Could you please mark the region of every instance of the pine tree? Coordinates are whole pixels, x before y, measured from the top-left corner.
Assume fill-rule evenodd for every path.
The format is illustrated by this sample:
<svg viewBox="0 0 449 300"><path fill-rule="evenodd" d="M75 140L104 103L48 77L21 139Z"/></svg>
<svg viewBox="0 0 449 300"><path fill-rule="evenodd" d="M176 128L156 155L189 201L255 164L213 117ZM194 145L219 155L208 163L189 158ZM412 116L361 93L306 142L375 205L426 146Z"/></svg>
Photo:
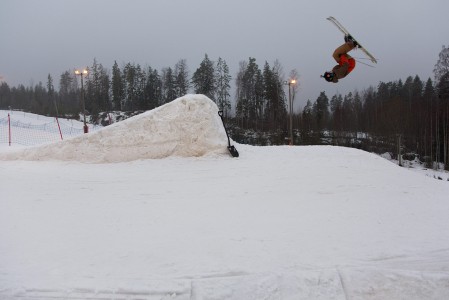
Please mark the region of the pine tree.
<svg viewBox="0 0 449 300"><path fill-rule="evenodd" d="M265 117L269 125L272 129L276 129L276 123L277 115L276 117L277 110L276 108L279 96L277 88L276 77L268 63L269 62L265 62L263 73L264 98L266 101L266 107L264 111Z"/></svg>
<svg viewBox="0 0 449 300"><path fill-rule="evenodd" d="M145 89L145 96L146 102L145 100L146 105L145 109L154 109L162 104L162 81L156 69L153 70L150 66L148 72Z"/></svg>
<svg viewBox="0 0 449 300"><path fill-rule="evenodd" d="M225 60L224 60L219 57L216 67L216 90L217 94L216 96L217 104L220 110L224 111L224 115L227 116L228 112L231 108L230 97L230 85L231 77L229 74L229 70Z"/></svg>
<svg viewBox="0 0 449 300"><path fill-rule="evenodd" d="M11 90L7 83L5 82L1 82L0 87L0 109L8 109L10 106L12 101L11 100L12 97Z"/></svg>
<svg viewBox="0 0 449 300"><path fill-rule="evenodd" d="M181 59L175 66L174 74L175 82L174 81L175 87L175 98L178 98L187 94L190 87L189 76L188 68L187 67L187 63L185 59Z"/></svg>
<svg viewBox="0 0 449 300"><path fill-rule="evenodd" d="M176 79L174 75L173 71L170 67L162 70L162 83L163 83L162 87L163 103L168 103L176 99L177 98L176 83Z"/></svg>
<svg viewBox="0 0 449 300"><path fill-rule="evenodd" d="M282 72L282 68L278 61L275 61L274 65L271 69L267 61L265 64L263 74L263 81L264 95L266 103L265 114L270 130L274 131L279 130L286 127L287 123L286 96L284 89L285 83L281 76Z"/></svg>
<svg viewBox="0 0 449 300"><path fill-rule="evenodd" d="M65 72L61 74L59 82L59 98L60 104L59 111L62 113L67 113L71 112L72 113L79 112L80 108L78 88L78 82L75 74L69 71L65 71Z"/></svg>
<svg viewBox="0 0 449 300"><path fill-rule="evenodd" d="M313 112L313 108L312 101L308 100L306 105L303 110L302 115L301 121L302 121L300 128L301 136L301 138L304 144L312 144L313 142L313 138L312 138L314 127Z"/></svg>
<svg viewBox="0 0 449 300"><path fill-rule="evenodd" d="M47 81L47 90L49 101L54 105L55 109L55 114L57 118L59 114L57 105L56 101L56 97L53 83L53 79L50 74L48 74Z"/></svg>
<svg viewBox="0 0 449 300"><path fill-rule="evenodd" d="M377 121L377 110L376 93L374 87L370 86L368 89L363 92L364 103L363 107L363 111L362 122L363 130L368 133L372 133L375 129L375 125Z"/></svg>
<svg viewBox="0 0 449 300"><path fill-rule="evenodd" d="M343 107L342 109L343 102L341 94L337 95L334 95L331 100L330 103L331 114L333 129L334 131L341 132L342 130L343 121L342 119L342 115Z"/></svg>
<svg viewBox="0 0 449 300"><path fill-rule="evenodd" d="M112 75L111 88L113 108L117 110L122 110L122 104L124 93L124 87L122 74L120 69L116 61L114 61L114 64L112 70Z"/></svg>
<svg viewBox="0 0 449 300"><path fill-rule="evenodd" d="M256 84L258 81L260 70L256 62L256 58L249 58L249 62L245 71L243 79L244 95L248 102L248 118L254 123L259 117L258 112L260 111L256 89L257 89Z"/></svg>
<svg viewBox="0 0 449 300"><path fill-rule="evenodd" d="M145 102L145 93L146 79L146 75L145 70L143 70L139 64L137 64L136 69L136 84L137 88L135 98L135 103L137 103L137 105L136 109L139 110L144 110L146 105Z"/></svg>
<svg viewBox="0 0 449 300"><path fill-rule="evenodd" d="M41 81L38 84L31 88L31 106L30 110L35 113L45 115L49 114L50 110L50 105L51 105L48 100L48 94L46 89L43 85Z"/></svg>
<svg viewBox="0 0 449 300"><path fill-rule="evenodd" d="M99 105L98 101L99 95L99 85L100 78L99 67L97 62L95 58L92 67L88 68L88 74L84 82L85 94L85 108L89 113L94 115L98 113L99 109Z"/></svg>
<svg viewBox="0 0 449 300"><path fill-rule="evenodd" d="M424 87L423 96L424 113L423 120L423 129L421 135L421 139L424 146L424 154L427 166L428 167L432 167L431 165L433 154L433 123L434 115L433 111L435 104L435 91L433 83L429 77Z"/></svg>
<svg viewBox="0 0 449 300"><path fill-rule="evenodd" d="M240 65L241 68L237 77L236 81L238 85L237 104L236 111L237 117L241 119L245 125L244 127L251 127L257 129L262 123L264 115L265 90L264 79L262 74L257 64L255 58L249 58L249 62L241 62Z"/></svg>
<svg viewBox="0 0 449 300"><path fill-rule="evenodd" d="M410 114L406 130L406 134L409 139L409 143L418 154L420 146L419 141L421 129L423 126L423 118L424 110L422 98L423 97L424 83L420 79L417 74L413 79L410 87L411 91L411 94L409 106Z"/></svg>
<svg viewBox="0 0 449 300"><path fill-rule="evenodd" d="M244 127L244 122L247 121L248 105L248 101L245 96L245 91L244 82L243 78L247 67L247 61L239 61L239 70L235 79L236 85L236 91L235 95L236 99L236 116L238 123L239 127Z"/></svg>
<svg viewBox="0 0 449 300"><path fill-rule="evenodd" d="M51 75L52 74L48 74L47 81L47 90L50 97L53 97L54 95L55 89L54 91L53 79Z"/></svg>
<svg viewBox="0 0 449 300"><path fill-rule="evenodd" d="M99 72L100 74L98 92L99 100L98 98L99 107L101 111L109 111L112 109L112 105L110 97L110 92L111 82L108 70L104 68L102 64L99 64Z"/></svg>
<svg viewBox="0 0 449 300"><path fill-rule="evenodd" d="M124 68L122 74L124 86L124 98L123 96L124 102L122 105L122 109L131 110L142 109L143 97L144 97L145 77L145 72L141 68L139 64L135 65L130 63L127 63Z"/></svg>
<svg viewBox="0 0 449 300"><path fill-rule="evenodd" d="M436 83L440 82L440 80L445 74L449 72L449 47L445 47L443 44L441 52L440 50L439 57L439 58L434 68L435 81Z"/></svg>
<svg viewBox="0 0 449 300"><path fill-rule="evenodd" d="M318 131L320 131L326 128L327 128L329 119L329 100L325 93L326 92L321 92L315 103L313 108L313 112L315 117Z"/></svg>
<svg viewBox="0 0 449 300"><path fill-rule="evenodd" d="M449 47L445 48L444 44L439 55L439 58L434 68L435 82L437 83L438 97L439 101L435 102L437 106L436 110L439 111L435 116L436 144L436 161L438 162L441 154L442 154L445 167L449 169L448 163L449 149L448 151L449 137L448 131L449 121L448 95L449 77ZM443 149L441 150L441 141L443 144Z"/></svg>
<svg viewBox="0 0 449 300"><path fill-rule="evenodd" d="M89 69L89 73L87 77L86 84L87 97L86 98L86 108L92 115L94 123L97 121L97 116L100 111L108 111L111 109L109 93L110 87L110 82L109 75L107 71L100 62L99 64L95 58L93 64Z"/></svg>
<svg viewBox="0 0 449 300"><path fill-rule="evenodd" d="M133 97L135 93L136 87L136 78L135 80L136 74L135 67L130 63L128 63L124 66L122 75L123 79L122 81L123 83L123 96L122 105L121 103L122 110L132 110L134 106L133 103Z"/></svg>
<svg viewBox="0 0 449 300"><path fill-rule="evenodd" d="M354 126L352 129L352 131L356 133L360 131L361 129L361 119L363 106L360 94L358 91L355 91L353 106L353 108L355 116L354 122Z"/></svg>
<svg viewBox="0 0 449 300"><path fill-rule="evenodd" d="M199 94L203 94L205 95L215 102L215 78L214 63L209 59L206 53L205 56L198 69L194 73L192 78L192 82L194 89L195 93Z"/></svg>
<svg viewBox="0 0 449 300"><path fill-rule="evenodd" d="M254 104L254 113L255 117L254 119L255 123L254 125L256 129L258 129L264 124L266 103L267 102L265 98L265 90L263 74L259 68L256 73L255 83ZM266 129L262 127L263 131L264 130Z"/></svg>
<svg viewBox="0 0 449 300"><path fill-rule="evenodd" d="M446 170L449 170L449 71L441 77L437 87L438 91L439 104L440 110L439 115L441 130L441 135L442 151L442 160L444 164Z"/></svg>

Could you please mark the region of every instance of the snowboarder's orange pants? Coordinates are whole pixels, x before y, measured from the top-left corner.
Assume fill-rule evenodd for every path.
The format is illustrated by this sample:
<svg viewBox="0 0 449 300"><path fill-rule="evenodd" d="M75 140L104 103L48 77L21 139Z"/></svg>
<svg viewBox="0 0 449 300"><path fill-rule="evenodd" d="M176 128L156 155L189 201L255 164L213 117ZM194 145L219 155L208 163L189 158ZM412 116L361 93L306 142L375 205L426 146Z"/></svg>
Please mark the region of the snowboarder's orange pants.
<svg viewBox="0 0 449 300"><path fill-rule="evenodd" d="M353 49L354 49L354 47L352 43L344 43L344 44L340 46L334 51L333 56L333 57L341 67L344 63L348 63L349 67L348 68L348 73L352 71L355 67L355 59L353 58L348 54L347 53Z"/></svg>

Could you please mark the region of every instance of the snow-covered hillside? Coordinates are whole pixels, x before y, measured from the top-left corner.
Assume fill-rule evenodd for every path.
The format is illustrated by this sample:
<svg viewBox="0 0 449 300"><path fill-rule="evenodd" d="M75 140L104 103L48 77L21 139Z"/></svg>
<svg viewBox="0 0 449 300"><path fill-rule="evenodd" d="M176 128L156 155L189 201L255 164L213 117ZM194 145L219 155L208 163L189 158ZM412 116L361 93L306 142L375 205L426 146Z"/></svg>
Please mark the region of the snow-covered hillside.
<svg viewBox="0 0 449 300"><path fill-rule="evenodd" d="M195 131L184 130L182 122L199 122L195 117L178 123L173 111L189 112L180 98L169 108L163 108L123 122L122 129L118 124L72 140L13 153L3 153L0 165L0 299L304 299L449 299L449 184L401 168L378 156L354 149L328 146L291 147L257 147L238 145L240 158L231 158L226 150L227 140L213 105L200 96L185 96L186 102L199 101L193 107L194 115L207 111L203 117L210 123L200 123ZM144 136L144 132L164 127L174 119L171 130L157 132L189 141L211 141L202 145L214 145L211 152L172 152L163 159L125 159L121 162L113 163L85 164L72 156L68 159L60 153L76 148L87 156L91 148L100 149L126 133L133 141L144 140L150 152L155 140ZM151 119L155 127L145 127ZM165 145L162 135L158 137L161 145ZM137 152L131 148L130 156Z"/></svg>
<svg viewBox="0 0 449 300"><path fill-rule="evenodd" d="M21 111L0 110L0 149L10 145L15 147L32 146L60 141L83 134L83 122L70 119L56 118L33 114ZM89 133L98 130L102 126L94 126L89 123Z"/></svg>

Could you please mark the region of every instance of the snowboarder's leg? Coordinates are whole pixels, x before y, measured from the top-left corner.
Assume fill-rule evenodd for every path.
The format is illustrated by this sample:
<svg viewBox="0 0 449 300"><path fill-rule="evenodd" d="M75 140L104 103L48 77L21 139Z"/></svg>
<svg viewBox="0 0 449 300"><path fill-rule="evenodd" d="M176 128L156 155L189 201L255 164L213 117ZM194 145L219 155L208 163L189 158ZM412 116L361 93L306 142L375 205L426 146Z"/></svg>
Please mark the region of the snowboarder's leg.
<svg viewBox="0 0 449 300"><path fill-rule="evenodd" d="M353 43L351 42L347 42L349 43L344 43L344 44L340 46L336 49L335 50L333 54L333 57L338 64L340 61L340 56L344 54L348 55L348 59L351 58L347 53L353 49L355 48Z"/></svg>

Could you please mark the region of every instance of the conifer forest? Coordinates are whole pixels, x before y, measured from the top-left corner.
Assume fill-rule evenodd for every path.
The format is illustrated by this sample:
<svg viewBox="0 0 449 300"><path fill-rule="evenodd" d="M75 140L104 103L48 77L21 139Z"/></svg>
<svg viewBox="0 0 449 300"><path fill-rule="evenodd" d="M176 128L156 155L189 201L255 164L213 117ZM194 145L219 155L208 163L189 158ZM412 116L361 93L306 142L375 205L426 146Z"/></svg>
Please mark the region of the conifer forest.
<svg viewBox="0 0 449 300"><path fill-rule="evenodd" d="M298 77L296 69L285 75L281 65L277 60L271 65L267 62L261 64L252 57L240 62L237 74L230 74L226 61L222 58L212 61L206 53L200 65L190 74L186 59L179 60L174 66L158 70L148 66L144 67L134 63L127 63L119 66L116 61L110 70L94 59L84 80L84 86L81 90L80 78L70 69L54 78L49 73L47 82L29 86L20 85L12 87L5 82L0 83L0 109L22 110L44 115L79 119L83 109L80 100L80 92L84 92L86 114L90 115L93 122L102 123L102 113L116 111L139 112L153 109L189 93L205 94L216 103L230 125L231 137L237 142L258 145L281 145L288 144L289 119L292 118L293 144L302 145L327 144L354 147L377 153L389 152L417 158L431 165L435 162L444 164L445 170L449 168L449 47L443 47L434 68L434 78L420 78L417 74L390 82L378 82L376 86L372 86L344 94L328 95L324 92L317 91L317 99L310 99L300 111L289 112L289 94L294 99L298 86L286 88L287 80Z"/></svg>

